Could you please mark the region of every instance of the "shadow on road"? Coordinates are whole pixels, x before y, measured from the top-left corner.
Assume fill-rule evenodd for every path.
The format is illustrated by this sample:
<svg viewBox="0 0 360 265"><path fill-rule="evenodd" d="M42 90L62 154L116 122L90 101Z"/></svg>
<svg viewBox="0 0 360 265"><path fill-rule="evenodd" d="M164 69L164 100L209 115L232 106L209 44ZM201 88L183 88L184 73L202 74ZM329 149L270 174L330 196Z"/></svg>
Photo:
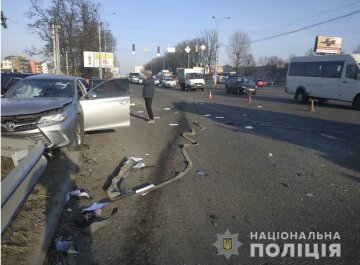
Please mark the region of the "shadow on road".
<svg viewBox="0 0 360 265"><path fill-rule="evenodd" d="M330 161L335 164L355 171L360 172L360 124L345 122L332 121L319 118L309 117L286 113L282 113L261 109L252 109L241 106L232 106L215 103L198 104L197 108L192 108L191 104L183 102L179 103L174 102L175 108L181 108L185 111L195 114L199 114L208 119L211 123L216 122L217 125L232 131L245 133L254 135L277 141L286 142L316 151L321 152L320 156ZM329 139L321 135L326 135L331 134L335 138ZM247 130L243 126L252 126L254 130ZM215 116L224 116L224 119L216 119ZM209 118L202 115L213 113ZM348 177L356 182L357 178ZM184 104L189 105L184 107Z"/></svg>

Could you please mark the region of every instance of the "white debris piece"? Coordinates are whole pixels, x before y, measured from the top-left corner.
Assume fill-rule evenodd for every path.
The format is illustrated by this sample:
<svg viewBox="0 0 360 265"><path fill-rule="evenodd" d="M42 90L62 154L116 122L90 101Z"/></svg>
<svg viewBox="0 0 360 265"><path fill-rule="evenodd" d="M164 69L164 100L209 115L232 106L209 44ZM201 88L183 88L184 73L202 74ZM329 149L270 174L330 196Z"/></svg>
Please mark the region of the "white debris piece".
<svg viewBox="0 0 360 265"><path fill-rule="evenodd" d="M147 190L155 187L155 185L154 184L150 184L140 189L136 190L136 193L141 193Z"/></svg>
<svg viewBox="0 0 360 265"><path fill-rule="evenodd" d="M208 117L213 116L210 114L207 114L203 116Z"/></svg>
<svg viewBox="0 0 360 265"><path fill-rule="evenodd" d="M159 118L161 117L158 116L154 117L154 119L161 119Z"/></svg>
<svg viewBox="0 0 360 265"><path fill-rule="evenodd" d="M245 126L243 127L250 130L250 129L254 129L253 128L252 126Z"/></svg>
<svg viewBox="0 0 360 265"><path fill-rule="evenodd" d="M171 110L171 108L164 108L164 110Z"/></svg>
<svg viewBox="0 0 360 265"><path fill-rule="evenodd" d="M145 167L145 163L141 162L139 163L137 163L134 167L133 165L133 169L140 169L144 167Z"/></svg>
<svg viewBox="0 0 360 265"><path fill-rule="evenodd" d="M138 113L143 113L145 111L140 110L138 111L136 112Z"/></svg>
<svg viewBox="0 0 360 265"><path fill-rule="evenodd" d="M178 126L180 124L170 123L169 126Z"/></svg>
<svg viewBox="0 0 360 265"><path fill-rule="evenodd" d="M262 108L262 106L257 106L257 108Z"/></svg>
<svg viewBox="0 0 360 265"><path fill-rule="evenodd" d="M130 103L130 106L135 106L137 104L133 103Z"/></svg>
<svg viewBox="0 0 360 265"><path fill-rule="evenodd" d="M269 153L269 157L272 157L274 155L271 153Z"/></svg>
<svg viewBox="0 0 360 265"><path fill-rule="evenodd" d="M138 162L144 159L142 158L134 157L130 157L130 159L136 162Z"/></svg>
<svg viewBox="0 0 360 265"><path fill-rule="evenodd" d="M224 117L222 116L217 116L214 118L219 119L224 119Z"/></svg>
<svg viewBox="0 0 360 265"><path fill-rule="evenodd" d="M83 213L85 211L96 211L96 210L101 208L107 204L108 203L93 203L91 206L86 208L82 209Z"/></svg>
<svg viewBox="0 0 360 265"><path fill-rule="evenodd" d="M71 196L80 197L85 197L89 198L89 194L85 192L83 192L78 189L77 190L71 191L67 193L66 198L66 202L68 202Z"/></svg>

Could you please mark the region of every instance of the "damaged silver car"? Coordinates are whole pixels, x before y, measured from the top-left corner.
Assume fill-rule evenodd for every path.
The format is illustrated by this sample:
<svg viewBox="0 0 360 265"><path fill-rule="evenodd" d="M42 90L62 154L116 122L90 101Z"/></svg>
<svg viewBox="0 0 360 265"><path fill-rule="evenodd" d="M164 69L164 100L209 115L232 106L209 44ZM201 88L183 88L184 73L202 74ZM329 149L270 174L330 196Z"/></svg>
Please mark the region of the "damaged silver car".
<svg viewBox="0 0 360 265"><path fill-rule="evenodd" d="M87 92L88 85L84 79L77 77L61 75L45 74L40 74L19 81L6 92L1 100L1 125L2 137L17 138L24 138L34 142L42 141L48 149L57 148L67 146L77 149L82 145L85 131L90 131L108 129L130 125L130 109L129 80L125 78L121 79L110 79L99 85Z"/></svg>

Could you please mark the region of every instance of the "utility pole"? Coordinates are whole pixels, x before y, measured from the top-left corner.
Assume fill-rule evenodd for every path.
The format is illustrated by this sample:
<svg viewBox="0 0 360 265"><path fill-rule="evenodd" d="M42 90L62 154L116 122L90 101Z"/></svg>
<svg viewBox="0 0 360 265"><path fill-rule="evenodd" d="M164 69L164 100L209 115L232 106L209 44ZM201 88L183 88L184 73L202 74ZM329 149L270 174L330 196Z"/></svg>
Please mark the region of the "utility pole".
<svg viewBox="0 0 360 265"><path fill-rule="evenodd" d="M54 73L57 74L61 74L60 54L59 32L59 31L61 28L61 26L59 22L54 21L54 22L51 23L52 31L53 47Z"/></svg>
<svg viewBox="0 0 360 265"><path fill-rule="evenodd" d="M99 40L99 78L102 79L102 75L101 60L101 28L99 24L98 28Z"/></svg>
<svg viewBox="0 0 360 265"><path fill-rule="evenodd" d="M217 70L218 66L218 59L219 55L218 57L219 40L219 25L222 21L226 19L230 19L230 17L224 17L219 20L214 16L211 18L215 19L217 28L216 29L216 48L215 65L215 73L217 73L218 69Z"/></svg>
<svg viewBox="0 0 360 265"><path fill-rule="evenodd" d="M66 51L66 67L67 75L69 75L69 71L68 58L68 51Z"/></svg>

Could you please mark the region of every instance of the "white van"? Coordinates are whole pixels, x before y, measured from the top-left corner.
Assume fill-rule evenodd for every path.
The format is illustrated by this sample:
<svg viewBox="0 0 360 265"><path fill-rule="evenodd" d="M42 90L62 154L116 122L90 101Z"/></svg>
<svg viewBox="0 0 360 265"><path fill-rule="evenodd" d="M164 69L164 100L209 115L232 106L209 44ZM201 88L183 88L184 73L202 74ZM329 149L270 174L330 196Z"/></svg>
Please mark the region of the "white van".
<svg viewBox="0 0 360 265"><path fill-rule="evenodd" d="M317 99L321 102L329 99L343 101L352 103L353 107L360 109L360 54L341 54L339 55L305 56L303 57L293 57L290 63L287 75L285 91L290 94L294 94L295 100L300 103L306 103L309 98Z"/></svg>

